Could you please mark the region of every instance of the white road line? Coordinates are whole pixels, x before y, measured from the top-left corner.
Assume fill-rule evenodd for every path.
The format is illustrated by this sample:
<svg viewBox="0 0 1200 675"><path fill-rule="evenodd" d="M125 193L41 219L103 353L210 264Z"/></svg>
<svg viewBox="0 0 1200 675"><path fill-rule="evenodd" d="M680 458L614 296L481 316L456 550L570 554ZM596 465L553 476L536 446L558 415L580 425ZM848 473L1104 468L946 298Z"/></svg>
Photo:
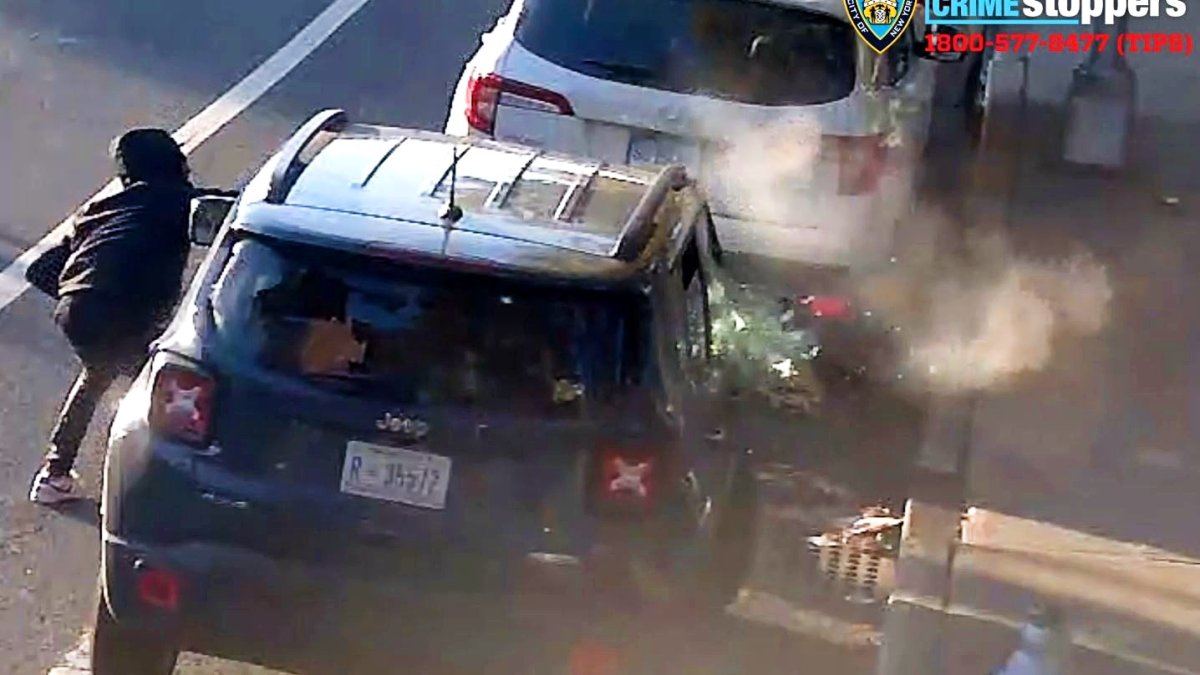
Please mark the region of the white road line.
<svg viewBox="0 0 1200 675"><path fill-rule="evenodd" d="M240 81L173 133L185 153L190 154L223 127L247 109L300 64L352 17L367 4L370 0L334 0L331 4L285 44ZM28 287L23 275L29 264L43 252L59 241L66 232L69 222L65 219L33 246L0 272L0 312L17 299ZM54 675L83 675L88 673L89 632L85 632L75 647L64 653L50 673ZM88 201L110 194L119 187L115 180L109 182Z"/></svg>
<svg viewBox="0 0 1200 675"><path fill-rule="evenodd" d="M75 647L60 657L59 662L53 666L47 675L90 675L90 631L86 631L80 637Z"/></svg>
<svg viewBox="0 0 1200 675"><path fill-rule="evenodd" d="M300 64L370 0L334 0L327 8L260 65L198 114L183 124L173 135L188 155L228 123L247 109ZM24 277L27 267L44 252L60 241L68 229L69 221L65 220L0 272L0 312L16 300L29 286ZM119 187L114 179L87 201L91 201L110 194Z"/></svg>

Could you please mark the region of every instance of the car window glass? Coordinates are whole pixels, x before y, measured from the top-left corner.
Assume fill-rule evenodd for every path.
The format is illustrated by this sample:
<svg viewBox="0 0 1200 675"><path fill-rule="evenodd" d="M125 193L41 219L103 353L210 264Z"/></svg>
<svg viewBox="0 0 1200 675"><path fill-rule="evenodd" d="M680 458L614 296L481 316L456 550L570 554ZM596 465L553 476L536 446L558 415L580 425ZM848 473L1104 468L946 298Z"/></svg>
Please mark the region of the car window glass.
<svg viewBox="0 0 1200 675"><path fill-rule="evenodd" d="M705 290L704 275L696 242L694 238L685 250L681 261L685 320L686 357L689 361L706 360L709 355L709 346L707 295Z"/></svg>
<svg viewBox="0 0 1200 675"><path fill-rule="evenodd" d="M234 244L231 254L213 289L213 316L219 330L230 331L236 328L252 328L250 318L254 310L252 303L243 299L256 297L261 291L279 284L284 277L284 260L268 247L257 245L247 239Z"/></svg>
<svg viewBox="0 0 1200 675"><path fill-rule="evenodd" d="M683 401L683 384L684 376L682 368L686 347L685 329L682 314L682 274L680 266L676 265L667 270L660 270L652 289L654 305L655 327L654 337L656 346L657 361L662 386L671 407L678 411Z"/></svg>
<svg viewBox="0 0 1200 675"><path fill-rule="evenodd" d="M855 83L855 35L845 20L781 3L733 2L726 0L661 0L653 3L640 0L527 0L515 37L528 50L560 66L595 77L669 91L703 95L761 105L809 105L837 100L850 95Z"/></svg>
<svg viewBox="0 0 1200 675"><path fill-rule="evenodd" d="M618 397L643 383L648 339L644 299L634 293L559 291L467 275L400 270L365 259L329 261L331 253L311 251L303 255L254 240L242 241L215 289L214 309L221 308L218 329L227 352L279 373L304 378L314 385L365 391L409 404L466 404L539 414L579 412L579 406L563 405Z"/></svg>
<svg viewBox="0 0 1200 675"><path fill-rule="evenodd" d="M724 251L711 213L707 207L704 209L705 226L708 233L707 240L709 253L714 261L718 263L722 263Z"/></svg>
<svg viewBox="0 0 1200 675"><path fill-rule="evenodd" d="M684 198L686 215L695 231L700 250L702 267L718 264L722 261L723 251L709 204L705 200L699 193L693 190L686 190Z"/></svg>

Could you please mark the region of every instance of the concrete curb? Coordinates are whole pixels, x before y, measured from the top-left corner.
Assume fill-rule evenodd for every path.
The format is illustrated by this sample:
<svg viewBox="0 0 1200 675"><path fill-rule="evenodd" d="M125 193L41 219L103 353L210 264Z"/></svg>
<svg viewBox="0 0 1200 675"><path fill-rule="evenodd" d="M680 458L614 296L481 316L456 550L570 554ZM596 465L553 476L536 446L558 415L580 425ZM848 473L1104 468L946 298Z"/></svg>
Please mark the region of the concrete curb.
<svg viewBox="0 0 1200 675"><path fill-rule="evenodd" d="M914 480L906 507L896 574L896 589L887 603L883 625L883 642L876 668L877 675L934 675L944 672L943 642L951 599L951 577L956 547L959 540L974 401L971 397L932 397L924 439L914 470ZM975 227L1001 228L1008 222L1024 149L1023 126L1027 105L1029 55L1010 53L995 53L988 82L987 116L972 170L967 206Z"/></svg>

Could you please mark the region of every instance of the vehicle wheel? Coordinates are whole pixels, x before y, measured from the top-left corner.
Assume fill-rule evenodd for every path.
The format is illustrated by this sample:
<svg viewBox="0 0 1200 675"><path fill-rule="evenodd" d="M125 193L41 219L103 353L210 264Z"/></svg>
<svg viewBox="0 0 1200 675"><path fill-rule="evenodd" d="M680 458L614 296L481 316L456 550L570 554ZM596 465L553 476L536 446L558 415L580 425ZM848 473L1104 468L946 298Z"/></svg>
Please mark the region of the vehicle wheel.
<svg viewBox="0 0 1200 675"><path fill-rule="evenodd" d="M177 648L161 639L122 627L111 614L102 596L97 601L95 624L92 638L91 659L91 675L169 675L174 672L179 652Z"/></svg>
<svg viewBox="0 0 1200 675"><path fill-rule="evenodd" d="M757 522L759 509L757 481L750 466L749 459L744 457L739 460L733 479L730 501L716 525L710 558L698 580L700 585L695 596L705 605L705 609L720 612L736 599L750 571L754 558L757 540Z"/></svg>

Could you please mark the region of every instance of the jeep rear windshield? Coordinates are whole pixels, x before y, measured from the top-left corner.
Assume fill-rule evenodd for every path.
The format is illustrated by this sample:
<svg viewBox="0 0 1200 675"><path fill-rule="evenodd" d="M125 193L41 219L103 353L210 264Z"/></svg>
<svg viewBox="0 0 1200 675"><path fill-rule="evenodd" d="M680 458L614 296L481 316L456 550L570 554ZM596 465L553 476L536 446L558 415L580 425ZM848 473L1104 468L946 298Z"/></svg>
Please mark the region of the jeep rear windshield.
<svg viewBox="0 0 1200 675"><path fill-rule="evenodd" d="M316 386L418 405L467 405L538 414L577 414L593 402L604 402L644 385L642 298L639 294L541 287L484 276L410 268L368 257L339 258L332 253L245 239L237 243L214 290L213 313L223 353L237 355L274 372L301 378Z"/></svg>
<svg viewBox="0 0 1200 675"><path fill-rule="evenodd" d="M836 101L850 95L855 83L855 38L847 22L821 13L775 3L741 0L526 0L526 9L516 29L517 42L535 54L565 68L604 79L675 92L692 93L760 105L808 105Z"/></svg>

